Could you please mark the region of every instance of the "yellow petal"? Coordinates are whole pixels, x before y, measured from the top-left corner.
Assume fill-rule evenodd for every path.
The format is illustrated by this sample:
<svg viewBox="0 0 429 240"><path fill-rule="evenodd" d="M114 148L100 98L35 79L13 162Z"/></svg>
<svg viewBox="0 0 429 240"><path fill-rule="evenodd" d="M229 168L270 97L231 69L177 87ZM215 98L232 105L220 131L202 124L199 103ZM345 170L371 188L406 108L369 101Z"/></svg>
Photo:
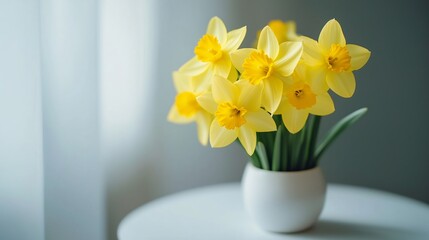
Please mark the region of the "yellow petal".
<svg viewBox="0 0 429 240"><path fill-rule="evenodd" d="M352 44L348 44L346 45L349 52L349 54L351 58L351 69L352 71L357 70L363 67L367 62L368 61L371 54L371 52L367 49L357 45Z"/></svg>
<svg viewBox="0 0 429 240"><path fill-rule="evenodd" d="M334 92L340 96L346 98L350 98L354 93L356 86L355 78L353 73L351 72L339 72L341 73L328 72L326 80L328 85L331 89Z"/></svg>
<svg viewBox="0 0 429 240"><path fill-rule="evenodd" d="M243 27L242 28L230 31L227 35L227 41L223 47L221 48L226 52L228 52L237 50L241 44L246 34L247 27Z"/></svg>
<svg viewBox="0 0 429 240"><path fill-rule="evenodd" d="M262 104L268 112L273 113L275 112L281 100L282 96L283 87L283 83L280 79L273 77L271 77L265 80L264 79L264 84L262 100Z"/></svg>
<svg viewBox="0 0 429 240"><path fill-rule="evenodd" d="M292 134L299 132L304 126L308 117L308 112L305 110L298 110L290 105L288 105L287 110L282 115L282 119L285 125L289 132L294 133Z"/></svg>
<svg viewBox="0 0 429 240"><path fill-rule="evenodd" d="M299 61L295 69L292 78L293 76L294 80L293 82L298 81L305 80L307 73L307 72L310 67L302 61Z"/></svg>
<svg viewBox="0 0 429 240"><path fill-rule="evenodd" d="M229 56L226 55L217 61L216 62L214 66L214 74L217 75L218 75L224 78L227 78L230 72L232 65Z"/></svg>
<svg viewBox="0 0 429 240"><path fill-rule="evenodd" d="M209 67L208 63L199 61L197 58L198 57L195 57L191 59L179 68L179 71L191 76L195 76L202 73L203 72Z"/></svg>
<svg viewBox="0 0 429 240"><path fill-rule="evenodd" d="M282 114L287 111L287 108L289 108L290 103L289 103L287 98L286 97L282 97L281 101L278 107L274 113L277 114ZM284 88L285 89L287 85L285 85Z"/></svg>
<svg viewBox="0 0 429 240"><path fill-rule="evenodd" d="M192 122L196 118L192 117L186 117L180 114L179 113L176 106L174 104L170 109L169 113L167 117L168 121L179 124L184 124Z"/></svg>
<svg viewBox="0 0 429 240"><path fill-rule="evenodd" d="M212 76L213 76L212 72L211 67L209 67L203 72L198 75L192 77L191 80L192 90L193 88L194 92L203 92L208 90L209 89L210 89L212 82Z"/></svg>
<svg viewBox="0 0 429 240"><path fill-rule="evenodd" d="M305 81L309 83L311 87L312 90L316 93L321 93L325 92L329 90L329 88L326 82L326 69L321 67L307 67L305 75Z"/></svg>
<svg viewBox="0 0 429 240"><path fill-rule="evenodd" d="M221 46L225 44L227 39L227 30L224 23L223 22L219 17L213 17L210 21L206 33L209 34L214 35L218 40Z"/></svg>
<svg viewBox="0 0 429 240"><path fill-rule="evenodd" d="M275 122L269 113L262 109L257 110L259 111L254 112L250 112L246 113L245 118L247 122L255 131L260 132L264 132L275 131L277 127Z"/></svg>
<svg viewBox="0 0 429 240"><path fill-rule="evenodd" d="M282 78L283 83L286 84L290 85L294 83L295 81L295 77L294 79L293 75L290 76Z"/></svg>
<svg viewBox="0 0 429 240"><path fill-rule="evenodd" d="M238 106L243 107L249 111L257 111L260 109L261 105L262 90L263 86L261 84L255 85L251 84L249 81L245 80L239 80L236 84L240 90L240 95L238 99Z"/></svg>
<svg viewBox="0 0 429 240"><path fill-rule="evenodd" d="M212 147L216 148L220 147L224 147L230 144L236 139L238 135L236 130L230 130L220 126L216 118L212 121L212 123L210 129L210 143Z"/></svg>
<svg viewBox="0 0 429 240"><path fill-rule="evenodd" d="M257 49L249 48L242 48L244 49L239 49L231 53L230 56L232 63L234 66L240 73L243 72L243 64L246 58L248 58L251 53Z"/></svg>
<svg viewBox="0 0 429 240"><path fill-rule="evenodd" d="M263 50L265 54L271 58L272 59L276 59L279 51L279 46L278 41L270 27L267 26L263 28L259 37L257 48L259 50Z"/></svg>
<svg viewBox="0 0 429 240"><path fill-rule="evenodd" d="M256 146L256 132L250 127L245 124L246 125L241 126L239 130L238 131L238 137L240 141L240 142L246 151L249 156L253 154Z"/></svg>
<svg viewBox="0 0 429 240"><path fill-rule="evenodd" d="M309 109L309 112L314 115L324 116L333 113L335 110L333 100L327 92L326 92L316 96L316 104Z"/></svg>
<svg viewBox="0 0 429 240"><path fill-rule="evenodd" d="M278 57L275 61L275 71L283 76L288 76L292 74L300 59L302 54L303 49L302 44L301 42L285 42L281 44L280 44Z"/></svg>
<svg viewBox="0 0 429 240"><path fill-rule="evenodd" d="M215 102L219 103L226 102L236 102L239 92L239 90L237 86L236 86L226 79L218 76L214 76L213 78L212 91L213 97L215 101Z"/></svg>
<svg viewBox="0 0 429 240"><path fill-rule="evenodd" d="M331 19L331 20L327 22L321 31L318 41L320 47L325 50L329 50L332 44L341 44L339 45L344 46L346 45L346 41L341 27L339 23L335 19Z"/></svg>
<svg viewBox="0 0 429 240"><path fill-rule="evenodd" d="M208 142L210 126L211 123L213 118L212 117L210 114L202 112L200 112L196 114L195 122L196 120L197 126L198 138L201 144L205 146Z"/></svg>
<svg viewBox="0 0 429 240"><path fill-rule="evenodd" d="M311 66L317 66L325 64L324 57L318 43L314 40L310 38L301 35L300 39L302 40L303 46L303 51L302 58L306 64L307 64Z"/></svg>
<svg viewBox="0 0 429 240"><path fill-rule="evenodd" d="M214 114L215 113L217 109L217 105L213 98L212 94L211 92L207 92L197 97L196 99L198 103L203 109L212 114Z"/></svg>
<svg viewBox="0 0 429 240"><path fill-rule="evenodd" d="M192 84L192 80L190 76L178 71L174 71L173 74L173 80L176 91L179 92L189 91L191 92L193 91Z"/></svg>

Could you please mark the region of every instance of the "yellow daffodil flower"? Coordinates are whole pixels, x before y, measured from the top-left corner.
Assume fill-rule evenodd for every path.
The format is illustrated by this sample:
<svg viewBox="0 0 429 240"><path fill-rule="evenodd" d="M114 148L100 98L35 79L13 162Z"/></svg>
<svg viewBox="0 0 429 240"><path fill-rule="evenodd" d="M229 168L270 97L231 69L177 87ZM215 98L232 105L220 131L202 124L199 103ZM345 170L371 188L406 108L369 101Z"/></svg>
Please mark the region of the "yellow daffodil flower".
<svg viewBox="0 0 429 240"><path fill-rule="evenodd" d="M244 38L246 33L246 27L244 27L228 32L222 20L217 17L213 17L209 22L206 34L200 39L194 50L195 56L181 67L179 71L184 73L193 77L194 81L196 81L195 85L199 86L200 89L206 89L210 87L212 76L217 75L227 78L231 74L236 76L236 71L232 66L230 58L230 52L237 50Z"/></svg>
<svg viewBox="0 0 429 240"><path fill-rule="evenodd" d="M324 69L327 83L330 89L340 96L347 98L351 97L354 93L356 86L355 78L353 72L363 67L370 57L370 51L363 47L352 44L347 44L340 24L334 19L332 19L326 23L321 32L317 41L307 37L302 37L304 48L303 58L305 62L311 66Z"/></svg>
<svg viewBox="0 0 429 240"><path fill-rule="evenodd" d="M300 63L297 67L293 75L289 78L287 80L284 87L282 100L276 113L278 114L282 114L282 118L285 125L289 132L296 133L304 127L309 114L322 116L330 114L335 110L333 101L327 91L326 85L323 78L324 76L320 74L320 71L315 71Z"/></svg>
<svg viewBox="0 0 429 240"><path fill-rule="evenodd" d="M197 98L198 103L207 111L214 115L214 119L211 124L210 129L210 143L212 147L223 147L228 145L238 138L244 148L249 155L252 155L256 146L256 132L266 132L276 130L276 125L274 121L268 113L260 107L262 89L262 85L255 86L245 81L239 81L232 83L228 80L219 76L213 77L212 94L206 93Z"/></svg>
<svg viewBox="0 0 429 240"><path fill-rule="evenodd" d="M201 107L197 101L196 98L203 93L195 90L191 83L191 79L186 75L182 73L178 72L174 72L173 77L174 83L177 93L175 100L175 102L171 108L168 115L168 120L174 123L183 124L192 122L196 122L197 125L198 137L199 140L202 145L207 145L209 134L209 130L210 124L213 118L211 114L210 114Z"/></svg>
<svg viewBox="0 0 429 240"><path fill-rule="evenodd" d="M266 26L261 32L256 49L248 48L240 49L232 53L231 54L231 59L233 64L241 74L240 79L246 80L254 85L263 85L262 105L269 113L274 113L280 102L282 95L283 83L281 79L292 74L302 54L302 42L284 42L279 45L278 41L270 27Z"/></svg>
<svg viewBox="0 0 429 240"><path fill-rule="evenodd" d="M279 43L282 43L288 41L299 41L299 38L296 33L296 26L295 22L291 21L283 22L285 21L279 20L271 20L268 24L268 25L271 29L275 35ZM257 39L259 39L260 34L260 30L257 34Z"/></svg>

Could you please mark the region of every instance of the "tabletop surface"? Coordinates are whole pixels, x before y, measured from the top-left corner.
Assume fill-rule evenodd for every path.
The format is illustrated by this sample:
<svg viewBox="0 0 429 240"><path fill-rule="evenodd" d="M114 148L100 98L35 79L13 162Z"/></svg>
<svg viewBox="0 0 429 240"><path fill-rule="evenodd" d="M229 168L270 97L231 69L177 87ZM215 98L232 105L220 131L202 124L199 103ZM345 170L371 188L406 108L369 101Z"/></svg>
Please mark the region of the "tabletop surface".
<svg viewBox="0 0 429 240"><path fill-rule="evenodd" d="M242 239L249 240L330 239L429 239L429 206L415 200L386 192L359 187L333 184L328 185L327 196L324 209L318 222L311 228L303 232L292 234L283 234L271 233L261 230L250 221L244 210L241 192L241 187L239 183L233 183L193 189L161 198L140 207L129 214L121 223L118 230L118 236L120 240L140 240L169 239L186 240L201 239L208 240L231 239L238 240Z"/></svg>

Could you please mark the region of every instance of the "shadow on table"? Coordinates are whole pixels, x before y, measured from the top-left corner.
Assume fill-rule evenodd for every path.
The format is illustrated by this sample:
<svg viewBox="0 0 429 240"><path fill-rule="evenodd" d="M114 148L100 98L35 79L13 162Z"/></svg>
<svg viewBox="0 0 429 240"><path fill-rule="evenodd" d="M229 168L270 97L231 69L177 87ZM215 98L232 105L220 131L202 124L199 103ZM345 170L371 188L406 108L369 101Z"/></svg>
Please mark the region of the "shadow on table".
<svg viewBox="0 0 429 240"><path fill-rule="evenodd" d="M367 240L376 239L424 239L423 235L419 235L418 233L407 230L396 228L391 228L383 226L377 226L366 224L333 221L327 220L320 220L315 226L305 231L299 233L293 234L294 239L331 239L369 239Z"/></svg>

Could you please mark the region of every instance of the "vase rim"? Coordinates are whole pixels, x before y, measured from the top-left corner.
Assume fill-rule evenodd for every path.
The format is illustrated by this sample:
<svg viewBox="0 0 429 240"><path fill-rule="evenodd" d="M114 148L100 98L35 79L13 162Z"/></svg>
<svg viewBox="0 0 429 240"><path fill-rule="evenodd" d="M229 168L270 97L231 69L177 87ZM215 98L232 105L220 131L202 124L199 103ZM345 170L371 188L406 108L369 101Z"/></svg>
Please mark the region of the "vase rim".
<svg viewBox="0 0 429 240"><path fill-rule="evenodd" d="M286 174L284 173L291 174L300 174L315 171L319 171L320 169L319 165L312 168L303 170L291 171L277 171L267 170L260 168L255 167L251 162L248 162L247 165L248 167L252 168L256 171L258 171L266 173L281 174Z"/></svg>

